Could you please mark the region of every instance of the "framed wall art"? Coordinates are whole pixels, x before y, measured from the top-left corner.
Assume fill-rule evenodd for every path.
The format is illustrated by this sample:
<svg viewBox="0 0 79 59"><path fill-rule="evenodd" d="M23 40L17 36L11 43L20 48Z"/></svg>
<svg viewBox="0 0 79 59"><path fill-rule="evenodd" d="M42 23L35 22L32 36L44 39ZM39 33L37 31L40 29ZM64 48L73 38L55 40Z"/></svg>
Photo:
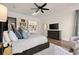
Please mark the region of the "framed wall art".
<svg viewBox="0 0 79 59"><path fill-rule="evenodd" d="M26 30L28 29L28 21L24 19L21 19L20 23L20 27L21 29Z"/></svg>
<svg viewBox="0 0 79 59"><path fill-rule="evenodd" d="M35 21L28 21L28 28L29 32L33 33L34 32L37 30L37 22Z"/></svg>

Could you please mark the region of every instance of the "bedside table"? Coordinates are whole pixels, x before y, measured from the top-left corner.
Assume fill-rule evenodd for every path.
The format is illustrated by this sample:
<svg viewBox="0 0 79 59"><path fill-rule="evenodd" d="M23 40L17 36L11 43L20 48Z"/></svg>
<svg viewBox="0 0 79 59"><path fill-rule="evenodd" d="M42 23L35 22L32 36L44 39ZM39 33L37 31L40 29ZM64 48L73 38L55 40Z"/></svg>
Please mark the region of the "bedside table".
<svg viewBox="0 0 79 59"><path fill-rule="evenodd" d="M2 43L0 43L0 55L4 54L3 53L3 50Z"/></svg>

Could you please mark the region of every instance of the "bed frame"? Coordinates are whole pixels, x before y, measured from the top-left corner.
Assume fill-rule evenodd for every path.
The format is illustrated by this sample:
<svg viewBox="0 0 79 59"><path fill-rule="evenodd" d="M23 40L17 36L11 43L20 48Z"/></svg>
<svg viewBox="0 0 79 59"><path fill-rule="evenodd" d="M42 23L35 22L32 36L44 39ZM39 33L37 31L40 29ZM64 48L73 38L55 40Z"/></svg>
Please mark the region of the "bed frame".
<svg viewBox="0 0 79 59"><path fill-rule="evenodd" d="M12 54L15 55L32 55L45 49L49 47L49 43L47 41L46 43L39 45L30 49L26 50L21 53Z"/></svg>

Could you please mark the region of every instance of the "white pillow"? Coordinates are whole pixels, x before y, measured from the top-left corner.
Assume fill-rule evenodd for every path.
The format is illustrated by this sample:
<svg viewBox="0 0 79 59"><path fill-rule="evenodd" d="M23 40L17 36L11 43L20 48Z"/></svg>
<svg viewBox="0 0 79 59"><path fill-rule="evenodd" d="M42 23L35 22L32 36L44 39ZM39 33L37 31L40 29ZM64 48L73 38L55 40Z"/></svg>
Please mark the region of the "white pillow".
<svg viewBox="0 0 79 59"><path fill-rule="evenodd" d="M9 46L7 44L11 41L8 34L8 31L4 31L3 34L3 46L5 47Z"/></svg>
<svg viewBox="0 0 79 59"><path fill-rule="evenodd" d="M3 33L3 37L5 41L6 42L10 42L11 41L8 34L8 31L4 31ZM3 40L3 42L4 42L4 41Z"/></svg>
<svg viewBox="0 0 79 59"><path fill-rule="evenodd" d="M10 31L9 34L10 39L13 41L17 41L18 39L14 32L12 31Z"/></svg>

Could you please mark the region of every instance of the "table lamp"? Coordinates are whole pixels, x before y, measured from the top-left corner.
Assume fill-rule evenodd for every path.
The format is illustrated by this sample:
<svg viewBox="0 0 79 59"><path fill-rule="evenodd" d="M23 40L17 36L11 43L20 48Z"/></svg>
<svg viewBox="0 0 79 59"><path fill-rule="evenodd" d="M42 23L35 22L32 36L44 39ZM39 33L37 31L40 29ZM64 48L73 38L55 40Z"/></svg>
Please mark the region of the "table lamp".
<svg viewBox="0 0 79 59"><path fill-rule="evenodd" d="M7 8L1 4L0 4L0 45L1 47L0 47L0 54L4 53L2 51L3 51L3 48L2 47L3 45L2 45L2 41L3 41L3 23L7 21ZM2 45L2 46L1 46Z"/></svg>

